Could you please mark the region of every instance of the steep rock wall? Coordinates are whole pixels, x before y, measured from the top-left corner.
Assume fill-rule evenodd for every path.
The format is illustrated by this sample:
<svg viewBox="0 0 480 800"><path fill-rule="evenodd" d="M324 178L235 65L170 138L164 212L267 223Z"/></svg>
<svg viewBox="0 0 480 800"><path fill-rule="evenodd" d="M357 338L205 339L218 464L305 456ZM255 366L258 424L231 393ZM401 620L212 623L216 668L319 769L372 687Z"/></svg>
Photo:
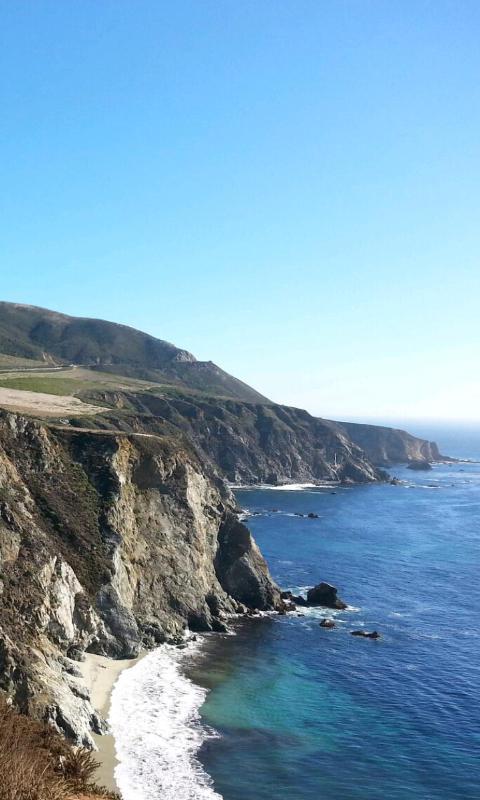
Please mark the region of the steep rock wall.
<svg viewBox="0 0 480 800"><path fill-rule="evenodd" d="M364 452L367 457L377 466L385 467L395 463L402 463L425 460L429 462L441 460L445 458L441 455L435 442L431 442L414 436L403 430L373 425L341 422L337 424Z"/></svg>
<svg viewBox="0 0 480 800"><path fill-rule="evenodd" d="M79 741L90 742L90 730L102 730L102 721L95 714L75 663L85 650L116 657L134 657L140 649L180 637L186 625L195 630L223 630L228 615L237 612L244 600L259 608L274 608L279 602L279 593L248 530L237 523L233 498L213 470L201 463L193 451L170 439L117 433L52 429L14 414L0 413L0 686L23 711L47 720Z"/></svg>
<svg viewBox="0 0 480 800"><path fill-rule="evenodd" d="M107 393L87 396L100 403L117 406L115 411L97 416L94 423L99 426L122 427L177 436L182 433L196 448L203 458L214 464L231 483L272 483L323 481L367 482L382 479L382 475L343 429L331 422L313 417L305 411L277 405L256 404L214 399L160 397L149 393ZM85 424L80 418L75 424Z"/></svg>

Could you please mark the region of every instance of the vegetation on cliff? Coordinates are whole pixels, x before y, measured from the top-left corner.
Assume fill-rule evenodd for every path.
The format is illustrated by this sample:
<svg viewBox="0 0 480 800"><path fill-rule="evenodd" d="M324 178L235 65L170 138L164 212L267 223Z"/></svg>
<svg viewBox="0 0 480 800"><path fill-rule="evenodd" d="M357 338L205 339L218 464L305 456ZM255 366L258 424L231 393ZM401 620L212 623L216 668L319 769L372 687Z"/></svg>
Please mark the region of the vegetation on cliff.
<svg viewBox="0 0 480 800"><path fill-rule="evenodd" d="M50 726L19 714L5 698L0 695L0 800L75 800L81 796L94 800L98 798L110 798L114 800L119 796L96 785L93 780L98 765L91 751L84 748L76 748Z"/></svg>

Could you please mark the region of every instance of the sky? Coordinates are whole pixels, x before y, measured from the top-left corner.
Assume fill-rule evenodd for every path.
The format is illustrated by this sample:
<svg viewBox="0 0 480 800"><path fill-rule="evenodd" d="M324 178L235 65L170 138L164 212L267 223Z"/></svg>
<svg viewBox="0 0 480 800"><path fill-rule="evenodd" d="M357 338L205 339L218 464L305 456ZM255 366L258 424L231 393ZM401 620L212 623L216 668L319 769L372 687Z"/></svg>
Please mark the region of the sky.
<svg viewBox="0 0 480 800"><path fill-rule="evenodd" d="M480 377L478 367L480 279L480 3L473 0L103 0L0 0L0 299L43 306L75 315L104 318L137 327L216 363L276 401L339 419L480 419Z"/></svg>

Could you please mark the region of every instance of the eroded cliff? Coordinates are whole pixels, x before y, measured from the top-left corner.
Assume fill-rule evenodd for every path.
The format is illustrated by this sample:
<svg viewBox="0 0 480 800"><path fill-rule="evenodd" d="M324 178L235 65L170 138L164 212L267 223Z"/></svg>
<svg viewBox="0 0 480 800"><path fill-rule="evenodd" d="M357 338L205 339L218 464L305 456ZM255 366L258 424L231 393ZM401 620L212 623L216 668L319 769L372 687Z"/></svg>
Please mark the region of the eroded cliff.
<svg viewBox="0 0 480 800"><path fill-rule="evenodd" d="M261 609L274 608L279 602L279 593L248 530L236 519L234 499L212 467L200 461L194 450L177 439L148 435L74 430L46 426L12 413L0 412L0 686L21 710L46 720L78 741L90 742L90 730L102 731L103 723L93 709L76 663L85 650L116 657L134 657L140 649L179 637L187 624L192 630L224 630L227 616L242 610L241 603Z"/></svg>
<svg viewBox="0 0 480 800"><path fill-rule="evenodd" d="M419 462L423 461L432 462L446 459L447 457L441 455L435 442L416 437L403 430L384 426L343 422L337 425L363 450L365 454L375 465L386 467L396 463Z"/></svg>
<svg viewBox="0 0 480 800"><path fill-rule="evenodd" d="M368 482L382 479L386 476L372 463L362 450L341 427L332 422L314 417L305 411L278 405L255 404L216 398L178 398L161 396L155 392L104 392L85 395L92 401L115 408L96 417L92 424L103 427L131 429L177 437L181 434L194 445L202 460L210 460L227 480L233 483L258 483L277 484L291 482L339 481L344 482ZM78 417L73 424L84 425L90 424Z"/></svg>

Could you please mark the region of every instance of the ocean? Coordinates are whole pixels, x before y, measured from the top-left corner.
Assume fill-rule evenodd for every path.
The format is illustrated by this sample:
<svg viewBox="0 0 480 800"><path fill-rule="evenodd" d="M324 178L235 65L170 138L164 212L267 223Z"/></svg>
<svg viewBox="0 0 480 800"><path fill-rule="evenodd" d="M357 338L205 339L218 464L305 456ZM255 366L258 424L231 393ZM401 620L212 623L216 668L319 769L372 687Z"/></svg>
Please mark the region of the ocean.
<svg viewBox="0 0 480 800"><path fill-rule="evenodd" d="M279 585L299 593L323 579L337 586L349 609L335 613L336 629L323 629L318 625L325 612L319 609L298 609L300 615L272 616L240 623L232 636L209 635L181 650L163 646L120 677L112 698L111 720L120 762L116 776L125 800L294 800L477 800L480 796L480 698L480 624L480 463L437 464L432 471L417 473L400 466L390 471L404 483L323 490L244 489L237 492L238 502L249 516L249 525ZM480 430L417 427L413 432L436 439L445 454L480 461ZM353 629L378 630L382 638L376 641L350 636ZM297 517L313 511L319 519Z"/></svg>

